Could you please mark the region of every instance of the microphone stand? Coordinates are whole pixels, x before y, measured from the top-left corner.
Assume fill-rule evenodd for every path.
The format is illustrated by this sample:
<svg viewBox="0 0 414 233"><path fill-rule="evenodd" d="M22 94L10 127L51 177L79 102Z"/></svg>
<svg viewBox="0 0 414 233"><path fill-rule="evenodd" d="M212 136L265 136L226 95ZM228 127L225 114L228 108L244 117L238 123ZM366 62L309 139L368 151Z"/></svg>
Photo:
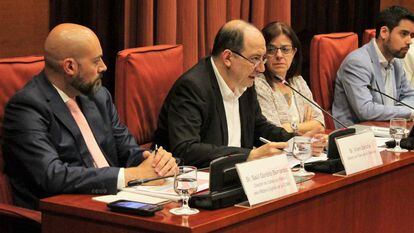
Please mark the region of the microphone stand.
<svg viewBox="0 0 414 233"><path fill-rule="evenodd" d="M275 78L282 83L288 87L296 93L298 94L303 98L316 107L320 110L322 111L329 116L339 124L343 127L346 128L348 127L340 121L327 111L318 105L313 101L308 98L302 94L297 90L294 88L287 82L283 79L276 75L274 75Z"/></svg>
<svg viewBox="0 0 414 233"><path fill-rule="evenodd" d="M327 153L328 157L328 160L324 161L313 162L313 163L308 165L307 169L314 171L321 172L325 172L332 173L340 171L344 169L342 164L335 140L336 137L344 136L353 134L356 132L355 128L349 128L344 124L327 111L305 96L286 82L285 80L276 75L273 76L282 83L287 86L293 91L298 94L303 98L316 107L329 116L344 128L336 130L330 133L328 140L328 149Z"/></svg>
<svg viewBox="0 0 414 233"><path fill-rule="evenodd" d="M382 92L377 89L374 88L370 85L368 85L367 88L372 91L380 93L380 94L385 96L395 101L396 102L401 104L413 110L414 110L414 108L413 107L408 105L401 101L394 98L395 97L390 96L387 94Z"/></svg>

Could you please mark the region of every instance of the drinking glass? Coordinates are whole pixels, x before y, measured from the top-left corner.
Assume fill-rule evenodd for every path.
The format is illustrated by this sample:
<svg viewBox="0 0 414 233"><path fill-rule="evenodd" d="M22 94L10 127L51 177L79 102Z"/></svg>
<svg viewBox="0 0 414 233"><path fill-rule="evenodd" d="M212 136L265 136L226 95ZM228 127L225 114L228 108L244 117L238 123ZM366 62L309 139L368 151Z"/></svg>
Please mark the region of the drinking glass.
<svg viewBox="0 0 414 233"><path fill-rule="evenodd" d="M194 214L199 213L199 210L189 207L188 203L191 195L197 191L197 168L192 166L179 166L177 171L174 176L174 189L177 194L181 196L182 202L182 206L178 208L169 209L171 213L177 215L190 215Z"/></svg>
<svg viewBox="0 0 414 233"><path fill-rule="evenodd" d="M299 171L294 172L293 175L299 177L311 177L315 175L313 172L307 172L304 167L304 162L312 156L312 142L311 138L307 137L298 137L298 136L294 138L293 145L292 153L294 157L300 161L300 167Z"/></svg>
<svg viewBox="0 0 414 233"><path fill-rule="evenodd" d="M406 119L402 118L392 118L390 121L390 134L392 138L396 141L396 145L394 148L390 149L387 150L397 153L407 152L409 150L403 149L400 147L400 143L401 139L405 137L407 129L406 128L407 123Z"/></svg>

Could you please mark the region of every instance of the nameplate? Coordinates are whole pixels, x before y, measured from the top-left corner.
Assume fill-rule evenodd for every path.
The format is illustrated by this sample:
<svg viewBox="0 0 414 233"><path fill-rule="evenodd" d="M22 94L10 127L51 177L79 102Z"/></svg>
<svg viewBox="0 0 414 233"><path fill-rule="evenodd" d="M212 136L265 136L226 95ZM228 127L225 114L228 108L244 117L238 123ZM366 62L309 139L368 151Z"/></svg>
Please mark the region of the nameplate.
<svg viewBox="0 0 414 233"><path fill-rule="evenodd" d="M382 165L382 159L378 150L373 131L368 131L363 133L343 137L335 139L340 156L345 169L346 175L348 175L377 166Z"/></svg>
<svg viewBox="0 0 414 233"><path fill-rule="evenodd" d="M250 206L274 199L293 193L298 191L294 178L288 164L288 161L286 155L279 155L242 163L236 164L236 168L246 195Z"/></svg>

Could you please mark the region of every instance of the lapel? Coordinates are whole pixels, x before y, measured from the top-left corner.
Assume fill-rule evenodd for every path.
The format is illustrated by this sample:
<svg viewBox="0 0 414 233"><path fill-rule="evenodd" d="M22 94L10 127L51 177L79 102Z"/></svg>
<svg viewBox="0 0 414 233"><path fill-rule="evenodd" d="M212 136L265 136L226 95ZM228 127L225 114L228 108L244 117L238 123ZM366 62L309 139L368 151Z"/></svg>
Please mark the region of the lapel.
<svg viewBox="0 0 414 233"><path fill-rule="evenodd" d="M69 131L72 135L76 143L76 146L80 154L80 156L84 163L88 167L94 167L93 162L90 154L84 141L81 133L78 127L69 110L56 90L46 77L43 71L40 81L40 87L45 94L46 100L49 104L51 110L55 116Z"/></svg>
<svg viewBox="0 0 414 233"><path fill-rule="evenodd" d="M218 112L218 116L222 133L222 144L224 145L228 145L228 130L226 116L224 107L223 100L214 71L211 62L211 58L209 55L204 61L207 69L208 75L210 79L210 83L214 93L214 99L216 103L215 105L216 107L216 111Z"/></svg>
<svg viewBox="0 0 414 233"><path fill-rule="evenodd" d="M86 119L99 146L106 159L111 166L114 166L111 159L108 156L103 149L102 145L105 141L107 136L109 133L108 132L107 125L101 115L99 110L96 105L94 101L92 101L89 97L82 95L77 97L77 100L78 104L82 111Z"/></svg>
<svg viewBox="0 0 414 233"><path fill-rule="evenodd" d="M372 41L367 45L367 50L371 60L371 63L373 67L373 74L374 72L373 82L371 82L371 85L376 88L380 90L381 92L385 93L385 83L381 73L382 67L379 61L378 55L375 49L374 42L374 40L370 40Z"/></svg>
<svg viewBox="0 0 414 233"><path fill-rule="evenodd" d="M239 110L240 116L241 136L241 147L248 147L250 146L246 144L249 140L248 141L249 134L248 136L249 129L248 131L250 121L249 117L249 113L253 112L251 111L253 110L249 109L249 105L247 96L247 92L248 92L250 88L248 88L242 95L239 99Z"/></svg>

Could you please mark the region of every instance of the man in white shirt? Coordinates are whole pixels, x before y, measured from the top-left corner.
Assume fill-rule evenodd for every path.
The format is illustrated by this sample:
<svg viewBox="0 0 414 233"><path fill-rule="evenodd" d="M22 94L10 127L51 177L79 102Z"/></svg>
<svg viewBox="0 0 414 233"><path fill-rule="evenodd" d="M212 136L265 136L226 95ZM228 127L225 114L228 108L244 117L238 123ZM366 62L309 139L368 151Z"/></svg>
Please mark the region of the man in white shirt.
<svg viewBox="0 0 414 233"><path fill-rule="evenodd" d="M260 31L252 25L240 20L234 20L225 24L217 34L213 45L212 56L201 59L197 64L179 78L170 91L165 101L160 114L154 142L170 150L186 164L204 168L214 159L222 156L241 153L245 155L247 160L280 154L287 145L286 141L295 135L268 122L262 114L257 99L256 92L252 87L256 76L264 71L266 49L264 39ZM322 138L321 142L315 143L315 154L319 153L326 141ZM263 137L273 142L264 145L259 141L259 137ZM309 137L316 133L316 131L309 134Z"/></svg>

